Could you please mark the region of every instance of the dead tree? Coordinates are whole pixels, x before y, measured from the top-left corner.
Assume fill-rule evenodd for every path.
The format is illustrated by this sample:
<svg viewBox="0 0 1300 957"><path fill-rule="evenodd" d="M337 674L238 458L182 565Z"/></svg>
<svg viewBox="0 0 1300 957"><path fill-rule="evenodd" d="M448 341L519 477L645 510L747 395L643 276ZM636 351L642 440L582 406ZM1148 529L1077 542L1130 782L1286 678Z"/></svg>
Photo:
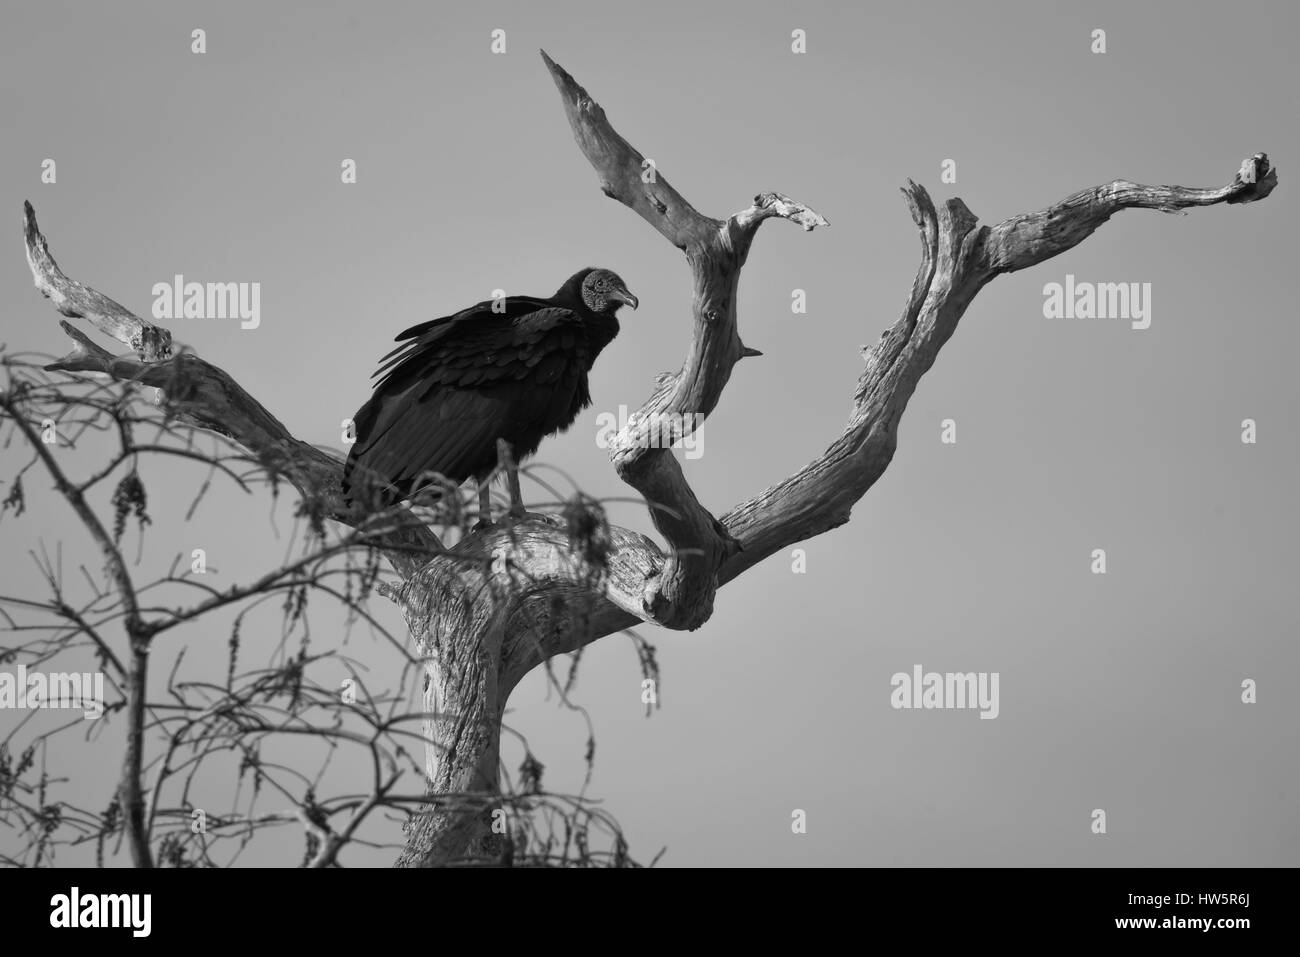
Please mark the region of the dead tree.
<svg viewBox="0 0 1300 957"><path fill-rule="evenodd" d="M979 290L995 277L1035 265L1075 247L1119 210L1137 208L1174 212L1195 206L1248 203L1268 196L1278 179L1263 152L1246 159L1229 184L1218 189L1142 185L1121 180L1082 190L1047 208L983 226L959 198L936 207L923 187L910 181L902 191L920 235L921 262L900 318L866 349L848 422L822 455L786 479L714 517L698 500L664 438L681 439L715 409L737 361L760 354L741 342L736 311L737 284L758 228L767 219L780 217L810 230L828 222L807 206L776 192L760 192L749 207L722 220L699 212L660 175L643 182L643 155L613 129L604 111L569 74L543 53L578 145L597 173L602 191L635 211L686 256L694 285L693 334L681 370L665 378L611 445L615 473L645 499L664 546L632 530L591 528L580 516L533 515L513 528L491 526L446 549L433 531L409 513L386 537L386 554L402 582L392 589L422 653L428 656L426 704L428 803L409 829L400 866L430 866L456 861L491 845L490 812L497 797L499 738L506 701L521 678L545 661L642 622L691 631L709 621L718 588L782 549L847 523L854 505L884 472L896 448L898 423L914 390ZM159 388L188 424L224 434L274 466L336 521L353 527L366 519L347 510L339 490L341 462L296 438L227 373L191 354L171 355L170 333L63 274L51 257L29 204L25 220L27 254L37 287L63 315L87 319L134 352L114 357L64 322L75 349L51 369L105 373ZM128 826L143 795L138 782L125 788ZM477 804L439 802L448 794L482 796ZM528 583L524 588L501 588L501 575ZM504 555L509 561L485 565L483 554ZM143 661L147 649L139 639L132 643Z"/></svg>

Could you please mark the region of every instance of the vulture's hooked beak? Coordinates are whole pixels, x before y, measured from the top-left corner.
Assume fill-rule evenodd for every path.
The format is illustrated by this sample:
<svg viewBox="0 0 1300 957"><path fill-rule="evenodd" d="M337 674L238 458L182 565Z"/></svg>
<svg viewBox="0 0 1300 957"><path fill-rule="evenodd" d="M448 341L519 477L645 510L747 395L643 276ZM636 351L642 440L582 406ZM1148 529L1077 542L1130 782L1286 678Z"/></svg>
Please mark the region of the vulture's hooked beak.
<svg viewBox="0 0 1300 957"><path fill-rule="evenodd" d="M624 287L616 286L611 292L611 298L628 305L633 309L637 309L639 302L638 298Z"/></svg>

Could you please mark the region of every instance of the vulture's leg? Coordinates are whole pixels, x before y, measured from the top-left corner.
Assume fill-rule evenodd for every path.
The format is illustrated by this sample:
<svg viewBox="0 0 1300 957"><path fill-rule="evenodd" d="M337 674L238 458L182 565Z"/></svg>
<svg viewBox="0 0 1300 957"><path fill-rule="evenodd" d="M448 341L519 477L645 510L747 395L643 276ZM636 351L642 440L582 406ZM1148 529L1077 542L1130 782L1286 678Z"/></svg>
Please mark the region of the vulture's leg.
<svg viewBox="0 0 1300 957"><path fill-rule="evenodd" d="M492 524L491 507L491 475L480 478L476 477L476 484L478 489L479 505L480 512L478 521L474 525L475 530L488 527Z"/></svg>
<svg viewBox="0 0 1300 957"><path fill-rule="evenodd" d="M505 439L498 439L498 455L501 468L505 474L510 501L509 516L517 520L525 518L527 514L523 504L517 469L510 445Z"/></svg>

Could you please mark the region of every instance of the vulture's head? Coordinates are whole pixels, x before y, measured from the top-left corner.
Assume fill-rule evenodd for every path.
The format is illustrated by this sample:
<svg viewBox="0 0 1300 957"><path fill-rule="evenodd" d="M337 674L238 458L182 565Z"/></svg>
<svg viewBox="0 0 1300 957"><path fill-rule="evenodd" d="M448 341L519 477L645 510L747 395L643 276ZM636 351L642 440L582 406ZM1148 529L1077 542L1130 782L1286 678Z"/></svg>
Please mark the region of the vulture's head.
<svg viewBox="0 0 1300 957"><path fill-rule="evenodd" d="M582 277L579 289L580 297L588 309L595 313L612 317L621 305L627 304L635 310L639 303L637 297L630 292L622 279L611 270L600 268L593 268L586 271Z"/></svg>

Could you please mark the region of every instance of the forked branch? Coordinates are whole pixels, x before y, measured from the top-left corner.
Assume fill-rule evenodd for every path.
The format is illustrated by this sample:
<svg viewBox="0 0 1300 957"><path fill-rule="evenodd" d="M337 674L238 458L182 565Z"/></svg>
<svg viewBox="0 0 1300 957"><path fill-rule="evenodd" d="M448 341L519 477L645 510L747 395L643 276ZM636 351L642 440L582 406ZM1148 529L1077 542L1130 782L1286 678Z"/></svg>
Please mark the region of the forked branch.
<svg viewBox="0 0 1300 957"><path fill-rule="evenodd" d="M685 254L692 271L694 290L692 340L681 370L665 380L614 439L610 453L618 475L650 502L652 519L670 547L659 572L646 582L642 617L674 629L695 629L710 618L719 568L739 551L739 544L697 499L670 447L696 430L716 407L737 360L759 353L744 346L737 331L736 294L740 274L758 227L766 218L785 218L809 230L828 221L807 206L776 192L759 193L750 207L722 221L700 214L609 122L603 109L572 77L543 51L542 56L561 95L565 112L578 145L596 171L603 191L639 214Z"/></svg>
<svg viewBox="0 0 1300 957"><path fill-rule="evenodd" d="M342 461L325 450L295 438L282 423L223 370L184 349L173 354L171 332L137 316L98 291L66 276L53 260L30 203L24 203L24 229L27 257L36 287L65 315L86 318L102 331L135 349L135 354L115 355L100 347L68 321L59 321L63 331L73 340L73 351L47 366L48 370L106 374L114 378L157 388L170 413L182 422L229 437L251 452L269 468L286 477L303 495L319 502L324 513L349 527L368 522L376 529L372 541L381 546L396 569L405 575L423 566L431 554L442 550L436 534L406 510L393 510L378 519L357 513L343 501L341 485Z"/></svg>

